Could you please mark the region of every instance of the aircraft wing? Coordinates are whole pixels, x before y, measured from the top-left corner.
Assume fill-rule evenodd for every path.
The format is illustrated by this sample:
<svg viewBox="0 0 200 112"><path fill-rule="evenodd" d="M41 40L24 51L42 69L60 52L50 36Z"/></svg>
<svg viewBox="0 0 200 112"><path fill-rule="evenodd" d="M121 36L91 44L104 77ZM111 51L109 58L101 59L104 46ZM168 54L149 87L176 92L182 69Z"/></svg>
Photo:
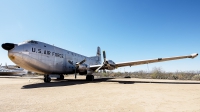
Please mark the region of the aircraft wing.
<svg viewBox="0 0 200 112"><path fill-rule="evenodd" d="M199 55L196 53L194 54L183 56L169 57L163 58L159 58L146 60L132 61L128 62L116 63L116 67L117 67L132 66L144 64L155 63L156 62L160 62L174 60L182 59L187 58L194 58Z"/></svg>
<svg viewBox="0 0 200 112"><path fill-rule="evenodd" d="M115 63L115 66L116 68L121 67L130 66L134 66L139 65L152 63L159 62L167 61L174 60L182 59L187 58L194 58L199 55L197 54L199 53L194 53L194 54L183 56L179 56L171 57L161 58L151 59L145 60L133 61L127 62ZM93 65L89 67L91 68L89 69L95 70L99 67L103 65ZM108 67L104 66L100 69L108 69L106 68Z"/></svg>

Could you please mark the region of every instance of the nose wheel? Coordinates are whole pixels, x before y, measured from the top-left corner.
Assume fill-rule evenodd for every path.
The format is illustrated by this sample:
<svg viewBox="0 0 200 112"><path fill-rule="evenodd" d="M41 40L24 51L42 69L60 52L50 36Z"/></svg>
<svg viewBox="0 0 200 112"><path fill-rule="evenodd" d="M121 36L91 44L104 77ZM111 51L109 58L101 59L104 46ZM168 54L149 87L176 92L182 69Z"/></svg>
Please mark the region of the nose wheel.
<svg viewBox="0 0 200 112"><path fill-rule="evenodd" d="M51 82L51 79L49 75L44 75L44 82L47 83Z"/></svg>

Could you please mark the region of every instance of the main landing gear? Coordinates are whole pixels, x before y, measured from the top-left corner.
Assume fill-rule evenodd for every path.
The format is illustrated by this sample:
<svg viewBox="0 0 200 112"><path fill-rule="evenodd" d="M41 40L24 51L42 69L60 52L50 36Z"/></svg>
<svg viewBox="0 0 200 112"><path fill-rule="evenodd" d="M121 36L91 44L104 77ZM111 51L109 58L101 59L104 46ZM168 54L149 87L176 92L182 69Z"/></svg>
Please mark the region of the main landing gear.
<svg viewBox="0 0 200 112"><path fill-rule="evenodd" d="M49 75L44 75L44 82L48 82L47 83L51 82L51 79Z"/></svg>
<svg viewBox="0 0 200 112"><path fill-rule="evenodd" d="M60 76L56 75L44 75L44 82L48 83L51 82L51 77L57 77L58 80L64 80L64 75L62 74L58 75Z"/></svg>
<svg viewBox="0 0 200 112"><path fill-rule="evenodd" d="M94 75L87 75L86 77L86 81L93 81L94 79Z"/></svg>
<svg viewBox="0 0 200 112"><path fill-rule="evenodd" d="M56 79L60 80L64 80L64 75L62 73L62 76L61 74L59 78Z"/></svg>
<svg viewBox="0 0 200 112"><path fill-rule="evenodd" d="M50 75L44 75L44 82L48 83L51 82L51 78ZM86 81L93 81L94 79L94 75L87 75L86 77ZM64 79L64 75L60 75L60 76L61 77L56 79L63 80Z"/></svg>

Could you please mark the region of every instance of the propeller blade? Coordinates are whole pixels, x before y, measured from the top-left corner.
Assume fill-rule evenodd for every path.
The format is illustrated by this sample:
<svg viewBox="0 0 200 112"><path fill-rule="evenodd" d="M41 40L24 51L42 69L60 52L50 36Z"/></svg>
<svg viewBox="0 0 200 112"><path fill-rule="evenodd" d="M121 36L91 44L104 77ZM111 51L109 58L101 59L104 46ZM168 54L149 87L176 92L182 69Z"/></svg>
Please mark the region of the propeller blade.
<svg viewBox="0 0 200 112"><path fill-rule="evenodd" d="M78 64L83 64L86 60L85 58L84 60L83 60Z"/></svg>
<svg viewBox="0 0 200 112"><path fill-rule="evenodd" d="M103 53L104 62L106 62L106 54L104 50Z"/></svg>
<svg viewBox="0 0 200 112"><path fill-rule="evenodd" d="M98 72L104 65L103 63L103 65L96 69L95 72Z"/></svg>
<svg viewBox="0 0 200 112"><path fill-rule="evenodd" d="M84 60L80 61L82 62L76 63L75 72L75 80L77 76L77 71L79 67L79 65L84 63L86 60L85 58Z"/></svg>
<svg viewBox="0 0 200 112"><path fill-rule="evenodd" d="M75 80L77 77L77 73L75 68Z"/></svg>
<svg viewBox="0 0 200 112"><path fill-rule="evenodd" d="M73 62L69 60L67 61L74 66L75 70L75 80L76 78L77 73L76 72L77 66L73 65Z"/></svg>
<svg viewBox="0 0 200 112"><path fill-rule="evenodd" d="M104 60L103 65L96 69L95 72L98 72L101 68L107 64L106 58L106 54L104 50L103 52L103 56Z"/></svg>
<svg viewBox="0 0 200 112"><path fill-rule="evenodd" d="M73 62L69 60L68 61L69 63L73 65Z"/></svg>
<svg viewBox="0 0 200 112"><path fill-rule="evenodd" d="M77 76L77 69L78 69L80 64L82 64L87 60L85 59L80 62L75 64L77 65L74 65L72 61L69 60L67 61L75 67L75 80Z"/></svg>
<svg viewBox="0 0 200 112"><path fill-rule="evenodd" d="M82 62L76 63L76 67L79 67L79 65L84 63L86 60L85 58L84 60L80 61Z"/></svg>

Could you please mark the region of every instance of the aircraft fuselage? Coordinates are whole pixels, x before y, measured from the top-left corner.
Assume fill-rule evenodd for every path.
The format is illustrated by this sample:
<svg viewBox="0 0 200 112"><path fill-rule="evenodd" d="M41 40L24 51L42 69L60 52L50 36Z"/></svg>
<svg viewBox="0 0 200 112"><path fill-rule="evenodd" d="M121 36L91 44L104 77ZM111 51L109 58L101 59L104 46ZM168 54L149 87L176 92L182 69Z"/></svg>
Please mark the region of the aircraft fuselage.
<svg viewBox="0 0 200 112"><path fill-rule="evenodd" d="M87 66L92 65L101 64L101 62L98 56L91 57L87 57L70 51L59 48L55 46L40 42L36 41L29 41L16 45L15 46L13 49L9 50L8 55L11 60L16 64L23 68L37 73L46 74L70 74L75 72L75 65L77 62L81 62L82 60L86 59L86 60L83 66ZM81 71L82 67L80 67L80 72L87 72L86 70L82 70ZM69 63L70 60L73 63Z"/></svg>

